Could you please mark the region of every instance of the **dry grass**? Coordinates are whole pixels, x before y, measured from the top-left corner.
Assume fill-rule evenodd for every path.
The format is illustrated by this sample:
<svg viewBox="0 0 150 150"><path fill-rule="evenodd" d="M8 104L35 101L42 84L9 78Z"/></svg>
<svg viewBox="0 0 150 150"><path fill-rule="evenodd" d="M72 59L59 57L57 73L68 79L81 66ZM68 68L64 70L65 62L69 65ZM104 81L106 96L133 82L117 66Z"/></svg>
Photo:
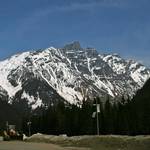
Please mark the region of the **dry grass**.
<svg viewBox="0 0 150 150"><path fill-rule="evenodd" d="M77 136L71 137L59 136L47 135L38 134L31 136L32 137L26 139L26 141L31 142L41 142L57 144L66 147L85 147L90 148L93 150L150 150L150 136L117 136L113 135L103 136Z"/></svg>

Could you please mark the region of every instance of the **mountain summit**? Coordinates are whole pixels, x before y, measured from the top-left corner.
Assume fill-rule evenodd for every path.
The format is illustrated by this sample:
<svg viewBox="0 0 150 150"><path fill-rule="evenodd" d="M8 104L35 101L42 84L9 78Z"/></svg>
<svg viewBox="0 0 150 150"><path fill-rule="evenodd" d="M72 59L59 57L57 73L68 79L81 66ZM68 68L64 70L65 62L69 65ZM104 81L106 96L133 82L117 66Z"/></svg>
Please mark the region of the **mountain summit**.
<svg viewBox="0 0 150 150"><path fill-rule="evenodd" d="M150 70L141 64L136 62L132 60L126 60L115 54L99 54L95 49L91 48L81 48L79 41L64 46L62 49L58 49L51 47L41 51L26 52L12 56L12 57L1 62L0 63L0 96L2 99L6 99L11 103L15 101L26 101L34 109L39 106L52 104L60 100L65 101L71 103L81 103L83 99L90 97L92 98L96 96L105 97L108 95L113 98L116 97L121 97L122 95L126 95L133 96L138 89L141 88L150 76Z"/></svg>
<svg viewBox="0 0 150 150"><path fill-rule="evenodd" d="M79 42L77 41L74 42L70 44L65 45L63 49L70 50L81 50L82 48Z"/></svg>

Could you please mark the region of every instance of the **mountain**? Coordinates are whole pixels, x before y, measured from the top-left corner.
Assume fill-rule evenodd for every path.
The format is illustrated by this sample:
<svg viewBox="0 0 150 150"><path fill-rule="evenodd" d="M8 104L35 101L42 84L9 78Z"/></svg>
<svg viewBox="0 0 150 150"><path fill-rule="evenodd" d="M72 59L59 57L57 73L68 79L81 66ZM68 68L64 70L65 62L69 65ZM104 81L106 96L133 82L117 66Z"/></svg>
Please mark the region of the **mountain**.
<svg viewBox="0 0 150 150"><path fill-rule="evenodd" d="M62 48L58 49L51 47L44 50L40 50L21 53L15 55L10 58L0 62L0 96L2 99L6 99L11 103L18 103L22 101L26 101L33 109L37 108L39 106L47 106L61 100L67 103L80 103L84 99L88 97L92 98L97 96L104 97L108 95L112 98L117 97L121 97L122 95L126 95L133 96L137 90L141 88L150 76L150 70L141 64L136 62L132 60L126 60L122 58L116 54L101 54L97 52L95 48L82 48L79 42L75 42L65 46Z"/></svg>
<svg viewBox="0 0 150 150"><path fill-rule="evenodd" d="M138 90L135 96L134 95L134 99L148 99L146 100L150 102L150 91L149 93L150 89L150 79L148 80L147 81L142 88L143 89Z"/></svg>

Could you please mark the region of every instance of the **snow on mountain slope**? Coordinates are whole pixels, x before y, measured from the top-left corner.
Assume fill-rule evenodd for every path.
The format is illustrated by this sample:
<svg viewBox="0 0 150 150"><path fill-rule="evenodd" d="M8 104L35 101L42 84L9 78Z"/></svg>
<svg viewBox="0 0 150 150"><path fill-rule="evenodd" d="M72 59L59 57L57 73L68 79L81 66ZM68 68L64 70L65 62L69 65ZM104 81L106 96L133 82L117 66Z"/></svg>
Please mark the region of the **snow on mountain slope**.
<svg viewBox="0 0 150 150"><path fill-rule="evenodd" d="M27 53L23 53L19 55L16 55L12 57L11 58L4 61L0 62L0 84L3 88L3 89L7 91L9 96L12 97L17 91L21 89L21 85L18 81L18 86L15 87L9 82L8 77L9 73L13 70L16 70L17 72L17 68L24 65L25 61L25 56L26 58L29 54L29 52L25 52Z"/></svg>
<svg viewBox="0 0 150 150"><path fill-rule="evenodd" d="M100 56L104 61L108 63L111 68L118 74L126 74L132 78L139 86L140 87L144 85L142 84L146 82L145 81L150 77L149 73L150 75L150 70L141 64L132 60L125 60L120 57L121 56L115 55L104 55Z"/></svg>
<svg viewBox="0 0 150 150"><path fill-rule="evenodd" d="M78 42L66 45L64 48L58 49L51 47L47 49L29 52L27 52L13 56L9 59L0 62L0 93L2 93L9 96L9 101L11 102L16 100L25 99L27 100L29 105L34 109L39 106L53 103L59 99L68 101L70 103L80 103L84 98L91 97L99 96L103 97L109 95L112 97L125 95L124 94L132 96L137 90L143 86L146 81L150 76L150 70L138 63L133 61L124 60L120 56L116 55L100 55L94 48L89 48L83 49Z"/></svg>

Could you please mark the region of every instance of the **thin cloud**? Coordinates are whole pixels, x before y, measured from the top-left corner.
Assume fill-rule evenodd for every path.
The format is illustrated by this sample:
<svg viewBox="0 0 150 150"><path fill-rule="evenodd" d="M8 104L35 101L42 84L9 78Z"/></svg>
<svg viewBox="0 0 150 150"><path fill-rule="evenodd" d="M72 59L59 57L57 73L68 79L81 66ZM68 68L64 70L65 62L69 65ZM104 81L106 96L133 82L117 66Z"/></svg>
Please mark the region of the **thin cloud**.
<svg viewBox="0 0 150 150"><path fill-rule="evenodd" d="M17 32L16 32L18 35L23 34L34 26L37 22L43 18L48 16L54 13L61 13L68 12L68 13L72 11L80 11L78 10L89 11L94 10L103 7L108 7L106 8L113 7L118 8L122 7L122 9L125 5L124 1L122 0L85 0L80 0L78 1L69 3L69 4L60 5L56 5L52 7L53 6L48 6L47 8L33 12L30 16L25 18L22 20L21 21L17 28Z"/></svg>

